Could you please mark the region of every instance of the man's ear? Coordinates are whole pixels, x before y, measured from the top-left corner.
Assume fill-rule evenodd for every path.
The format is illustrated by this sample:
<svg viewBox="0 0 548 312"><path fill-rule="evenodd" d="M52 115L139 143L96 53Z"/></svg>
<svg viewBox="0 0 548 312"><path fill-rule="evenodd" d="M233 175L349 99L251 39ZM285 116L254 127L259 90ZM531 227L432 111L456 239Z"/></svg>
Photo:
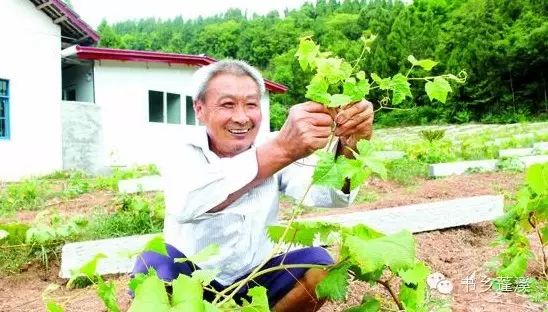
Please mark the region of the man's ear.
<svg viewBox="0 0 548 312"><path fill-rule="evenodd" d="M200 100L195 100L193 103L193 107L196 114L196 116L200 122L201 123L203 123L205 118L204 114L205 114L204 110L204 106L205 104Z"/></svg>

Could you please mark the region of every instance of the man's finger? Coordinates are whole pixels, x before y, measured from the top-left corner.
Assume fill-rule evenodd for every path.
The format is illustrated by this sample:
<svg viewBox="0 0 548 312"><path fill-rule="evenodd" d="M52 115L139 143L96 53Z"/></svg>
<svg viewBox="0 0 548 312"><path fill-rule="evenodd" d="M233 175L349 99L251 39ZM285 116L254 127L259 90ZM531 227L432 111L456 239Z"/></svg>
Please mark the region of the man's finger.
<svg viewBox="0 0 548 312"><path fill-rule="evenodd" d="M328 127L324 126L323 127L319 126L315 126L310 128L308 134L310 134L310 136L317 138L328 138L331 134L331 128L329 125Z"/></svg>
<svg viewBox="0 0 548 312"><path fill-rule="evenodd" d="M307 102L303 103L303 110L311 113L324 113L329 114L329 112L327 108L323 105L318 103L309 101L310 102Z"/></svg>
<svg viewBox="0 0 548 312"><path fill-rule="evenodd" d="M372 113L372 104L365 100L363 100L357 103L346 107L338 113L335 119L338 125L342 125L343 124L349 120L354 116L361 113L370 110Z"/></svg>
<svg viewBox="0 0 548 312"><path fill-rule="evenodd" d="M329 114L323 113L310 113L309 115L310 123L315 126L327 126L331 127L333 123L333 119L332 118Z"/></svg>
<svg viewBox="0 0 548 312"><path fill-rule="evenodd" d="M355 116L342 125L338 126L335 133L338 136L343 136L351 134L358 132L364 128L371 127L373 115L370 113L365 112Z"/></svg>

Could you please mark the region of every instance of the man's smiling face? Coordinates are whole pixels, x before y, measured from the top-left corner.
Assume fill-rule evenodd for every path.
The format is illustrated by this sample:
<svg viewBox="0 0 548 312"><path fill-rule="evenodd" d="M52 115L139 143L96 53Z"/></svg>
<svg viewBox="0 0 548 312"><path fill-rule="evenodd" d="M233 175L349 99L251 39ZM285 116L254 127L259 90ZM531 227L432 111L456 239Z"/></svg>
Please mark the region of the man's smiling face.
<svg viewBox="0 0 548 312"><path fill-rule="evenodd" d="M232 157L248 149L254 141L257 135L262 119L260 103L260 92L256 82L250 76L243 76L226 73L222 73L217 75L210 80L203 101L197 100L195 104L195 109L199 120L206 126L211 150L221 157Z"/></svg>

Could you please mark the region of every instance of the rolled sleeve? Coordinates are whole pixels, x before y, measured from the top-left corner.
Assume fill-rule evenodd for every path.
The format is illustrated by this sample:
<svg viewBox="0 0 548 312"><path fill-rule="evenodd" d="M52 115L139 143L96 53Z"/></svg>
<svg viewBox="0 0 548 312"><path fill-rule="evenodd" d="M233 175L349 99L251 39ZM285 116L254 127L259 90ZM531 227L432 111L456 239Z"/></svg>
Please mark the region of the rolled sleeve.
<svg viewBox="0 0 548 312"><path fill-rule="evenodd" d="M166 179L166 211L179 222L184 222L198 218L227 199L229 195L239 190L249 183L256 177L258 170L257 158L255 147L248 150L231 158L221 158L212 163L191 161L186 165L165 173Z"/></svg>

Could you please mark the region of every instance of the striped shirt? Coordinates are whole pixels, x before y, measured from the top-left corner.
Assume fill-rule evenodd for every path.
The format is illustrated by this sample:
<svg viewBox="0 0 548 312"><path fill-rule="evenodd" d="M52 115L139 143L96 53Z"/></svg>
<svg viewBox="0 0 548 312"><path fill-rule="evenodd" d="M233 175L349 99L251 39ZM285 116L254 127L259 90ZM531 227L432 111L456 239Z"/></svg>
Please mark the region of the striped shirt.
<svg viewBox="0 0 548 312"><path fill-rule="evenodd" d="M166 242L174 246L187 256L191 256L213 243L220 246L220 252L204 262L196 263L203 269L221 269L216 279L223 285L229 285L261 263L271 252L273 245L266 235L266 225L276 224L279 205L279 191L297 199L302 197L311 178L314 167L296 163L289 165L246 193L222 211L211 213L206 212L224 201L231 194L245 186L255 178L258 168L255 146L231 158L220 158L209 149L207 134L204 127L196 127L186 141L170 150L169 155L159 163L163 179L166 208L164 231ZM313 186L304 201L304 205L320 207L345 207L352 201L357 192L346 194L338 190L322 187Z"/></svg>

